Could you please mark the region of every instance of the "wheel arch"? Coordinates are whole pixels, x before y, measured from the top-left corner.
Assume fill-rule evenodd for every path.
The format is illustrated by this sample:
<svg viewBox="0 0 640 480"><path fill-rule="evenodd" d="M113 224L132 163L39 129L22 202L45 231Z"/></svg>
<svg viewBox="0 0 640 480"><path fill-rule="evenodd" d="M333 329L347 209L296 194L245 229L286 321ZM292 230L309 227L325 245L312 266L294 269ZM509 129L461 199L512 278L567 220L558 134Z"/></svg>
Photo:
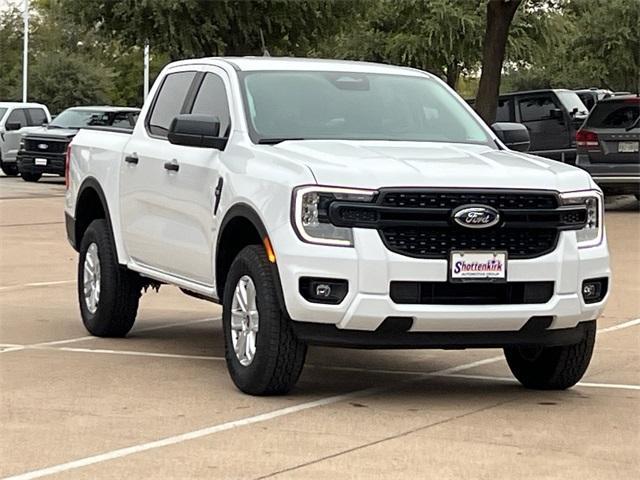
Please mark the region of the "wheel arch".
<svg viewBox="0 0 640 480"><path fill-rule="evenodd" d="M83 236L87 228L92 221L98 219L105 219L113 237L113 231L110 214L105 194L97 179L93 177L88 177L83 182L79 188L75 204L74 227L74 247L77 251L79 247Z"/></svg>
<svg viewBox="0 0 640 480"><path fill-rule="evenodd" d="M226 278L232 263L239 252L248 245L261 245L266 249L265 245L266 241L270 242L268 232L262 220L256 211L249 205L245 203L237 203L226 212L218 230L215 255L215 281L217 296L222 304ZM277 287L276 293L282 308L286 311L279 274L276 262L271 262L272 272Z"/></svg>

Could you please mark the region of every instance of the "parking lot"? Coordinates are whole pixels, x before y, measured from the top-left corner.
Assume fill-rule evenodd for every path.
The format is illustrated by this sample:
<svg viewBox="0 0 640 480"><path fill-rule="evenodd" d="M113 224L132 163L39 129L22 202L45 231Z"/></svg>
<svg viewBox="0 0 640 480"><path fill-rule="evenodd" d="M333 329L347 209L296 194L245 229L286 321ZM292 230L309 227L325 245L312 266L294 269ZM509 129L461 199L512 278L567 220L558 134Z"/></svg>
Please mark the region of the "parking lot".
<svg viewBox="0 0 640 480"><path fill-rule="evenodd" d="M439 351L369 351L311 348L300 383L290 395L273 398L250 397L237 391L226 374L219 306L188 297L172 286L144 295L135 327L127 339L101 339L87 336L79 316L75 286L76 253L67 243L63 218L63 179L48 177L33 185L16 178L0 177L0 478L189 478L242 479L407 478L635 478L640 468L640 216L637 202L631 196L610 199L606 218L612 259L613 289L605 314L601 317L594 359L582 383L566 392L526 391L513 381L500 350Z"/></svg>

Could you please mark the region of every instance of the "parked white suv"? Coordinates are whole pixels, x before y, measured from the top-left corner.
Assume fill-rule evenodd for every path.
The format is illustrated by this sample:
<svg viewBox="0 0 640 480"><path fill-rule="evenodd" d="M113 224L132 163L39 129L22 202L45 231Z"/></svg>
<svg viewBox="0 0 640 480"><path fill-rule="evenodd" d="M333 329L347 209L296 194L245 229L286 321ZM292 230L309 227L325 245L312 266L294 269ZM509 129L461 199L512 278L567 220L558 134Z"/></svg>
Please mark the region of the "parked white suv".
<svg viewBox="0 0 640 480"><path fill-rule="evenodd" d="M15 176L19 173L16 158L22 136L28 131L41 126L50 122L51 118L49 111L45 105L35 103L0 102L0 168L7 176Z"/></svg>
<svg viewBox="0 0 640 480"><path fill-rule="evenodd" d="M79 252L78 291L81 314L87 330L97 336L125 336L133 325L142 288L166 283L176 285L187 293L222 304L227 365L233 382L249 394L282 394L298 380L309 344L373 348L503 348L511 370L526 388L565 389L583 376L592 355L597 322L608 293L610 270L603 218L603 196L586 171L519 152L528 146L528 132L519 124L496 124L490 130L463 100L435 76L412 69L356 62L265 58L211 58L170 63L158 77L132 134L110 128L80 130L68 153L67 230L71 243Z"/></svg>

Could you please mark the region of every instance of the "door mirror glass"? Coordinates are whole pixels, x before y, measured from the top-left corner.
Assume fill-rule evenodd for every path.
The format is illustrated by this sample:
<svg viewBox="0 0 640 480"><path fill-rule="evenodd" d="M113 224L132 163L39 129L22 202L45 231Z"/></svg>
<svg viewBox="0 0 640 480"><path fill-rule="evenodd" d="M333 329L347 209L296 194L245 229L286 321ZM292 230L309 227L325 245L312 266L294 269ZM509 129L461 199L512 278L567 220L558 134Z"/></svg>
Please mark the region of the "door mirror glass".
<svg viewBox="0 0 640 480"><path fill-rule="evenodd" d="M11 131L20 130L22 127L20 123L16 122L7 122L5 125L5 130L7 131Z"/></svg>
<svg viewBox="0 0 640 480"><path fill-rule="evenodd" d="M217 116L198 114L182 114L175 117L171 123L168 135L168 139L170 143L178 145L208 148L213 148L223 150L227 142L227 138L219 137L220 129L220 122Z"/></svg>
<svg viewBox="0 0 640 480"><path fill-rule="evenodd" d="M491 128L497 136L509 149L522 152L528 151L530 146L530 136L528 130L524 125L517 123L498 122L493 124Z"/></svg>

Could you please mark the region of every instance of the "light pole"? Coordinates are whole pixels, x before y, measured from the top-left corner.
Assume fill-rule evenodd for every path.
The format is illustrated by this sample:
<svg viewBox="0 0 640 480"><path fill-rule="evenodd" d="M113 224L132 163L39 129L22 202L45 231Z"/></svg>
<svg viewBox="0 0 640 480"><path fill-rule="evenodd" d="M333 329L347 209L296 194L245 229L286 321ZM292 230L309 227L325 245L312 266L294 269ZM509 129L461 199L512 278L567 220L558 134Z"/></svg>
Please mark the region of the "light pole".
<svg viewBox="0 0 640 480"><path fill-rule="evenodd" d="M29 23L29 0L24 0L24 10L23 15L24 27L23 50L23 88L22 101L26 103L28 95L28 57Z"/></svg>
<svg viewBox="0 0 640 480"><path fill-rule="evenodd" d="M144 47L144 101L146 102L149 90L149 43L146 39Z"/></svg>

